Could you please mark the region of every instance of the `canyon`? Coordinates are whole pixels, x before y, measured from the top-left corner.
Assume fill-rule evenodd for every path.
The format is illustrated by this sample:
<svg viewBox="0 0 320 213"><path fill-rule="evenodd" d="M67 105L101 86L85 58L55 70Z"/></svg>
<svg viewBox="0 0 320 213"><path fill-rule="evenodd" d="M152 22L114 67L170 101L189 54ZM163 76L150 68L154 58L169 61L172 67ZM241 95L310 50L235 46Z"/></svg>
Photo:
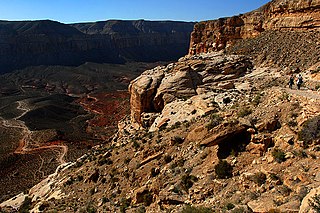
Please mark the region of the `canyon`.
<svg viewBox="0 0 320 213"><path fill-rule="evenodd" d="M113 63L122 64L129 61L142 62L151 62L176 60L188 51L190 36L194 23L190 22L156 21L147 21L143 20L131 21L114 20L92 23L65 24L49 20L42 20L38 21L0 21L0 73L8 72L30 66L47 65L58 65L77 66L86 62L107 63Z"/></svg>
<svg viewBox="0 0 320 213"><path fill-rule="evenodd" d="M229 18L196 23L191 34L189 53L174 62L164 63L154 67L146 67L145 71L136 75L120 72L112 83L121 82L120 88L128 86L128 92L104 94L107 87L100 86L83 96L79 90L67 93L77 97L81 106L75 114L81 117L83 109L96 115L88 120L85 131L99 136L103 144L95 144L84 154L73 161L66 162L63 150L55 159L59 164L55 172L31 188L0 204L1 211L27 210L33 212L232 212L317 212L319 207L320 187L319 159L320 129L320 51L319 0L274 0L254 11ZM103 34L111 29L112 23L73 25L85 34ZM291 74L302 74L304 81L301 90L288 88L288 79ZM13 111L7 115L14 120L25 117L26 108L19 100L15 106L19 113ZM119 40L125 41L121 49L129 54L132 44L138 41L119 36ZM117 131L110 138L105 131L111 123ZM13 94L17 92L17 87L5 90ZM74 109L75 102L70 101L67 109ZM110 100L116 109L103 104ZM55 143L58 149L62 149L61 144ZM136 28L146 30L137 23ZM125 29L133 31L131 25ZM117 120L109 120L113 115ZM18 148L19 152L27 149Z"/></svg>

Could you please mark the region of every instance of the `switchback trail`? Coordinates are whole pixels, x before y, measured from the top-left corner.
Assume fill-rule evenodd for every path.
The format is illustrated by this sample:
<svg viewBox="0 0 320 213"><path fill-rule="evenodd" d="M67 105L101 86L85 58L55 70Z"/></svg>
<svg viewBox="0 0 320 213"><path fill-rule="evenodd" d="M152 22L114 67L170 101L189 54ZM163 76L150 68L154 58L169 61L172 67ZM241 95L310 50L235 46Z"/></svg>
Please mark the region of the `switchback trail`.
<svg viewBox="0 0 320 213"><path fill-rule="evenodd" d="M19 139L18 146L13 153L18 154L32 154L42 150L53 149L61 149L61 151L59 151L59 156L57 157L57 161L61 164L62 164L66 163L64 159L65 156L68 151L68 147L67 146L63 144L63 141L59 141L43 144L38 144L32 137L32 135L33 131L32 131L26 126L24 121L19 120L22 116L29 112L31 109L26 102L22 101L17 101L18 106L17 107L18 110L23 112L20 115L12 119L8 120L6 120L0 117L0 125L6 128L11 128L20 129L21 131L21 139ZM34 148L28 148L34 146L39 146Z"/></svg>

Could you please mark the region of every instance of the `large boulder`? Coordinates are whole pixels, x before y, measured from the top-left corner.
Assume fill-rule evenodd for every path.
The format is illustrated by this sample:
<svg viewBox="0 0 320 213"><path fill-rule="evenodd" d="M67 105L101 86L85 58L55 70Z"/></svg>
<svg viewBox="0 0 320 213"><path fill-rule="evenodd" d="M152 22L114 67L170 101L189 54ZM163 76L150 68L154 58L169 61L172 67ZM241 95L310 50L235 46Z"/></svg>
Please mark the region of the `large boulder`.
<svg viewBox="0 0 320 213"><path fill-rule="evenodd" d="M212 104L215 103L214 96L210 90L219 89L218 85L220 82L220 89L228 90L233 89L233 80L245 74L252 69L252 63L248 57L235 55L225 55L221 53L213 53L196 56L186 56L175 63L145 71L143 74L131 82L129 87L131 107L131 120L136 128L143 126L144 120L141 116L142 113L153 113L174 114L171 109L184 109L185 113L191 115L186 117L185 120L202 115L212 110ZM152 128L158 128L165 118L170 120L172 124L178 121L184 121L184 120L173 118L163 115L161 119L156 120L157 124ZM173 104L169 107L165 107L169 104Z"/></svg>

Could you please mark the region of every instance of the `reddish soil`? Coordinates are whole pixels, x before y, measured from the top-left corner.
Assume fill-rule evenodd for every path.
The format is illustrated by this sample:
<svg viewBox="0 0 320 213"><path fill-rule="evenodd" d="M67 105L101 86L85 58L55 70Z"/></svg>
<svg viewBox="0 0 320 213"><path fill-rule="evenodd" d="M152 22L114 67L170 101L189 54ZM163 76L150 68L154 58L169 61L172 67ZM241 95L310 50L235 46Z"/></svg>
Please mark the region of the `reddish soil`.
<svg viewBox="0 0 320 213"><path fill-rule="evenodd" d="M79 103L88 111L94 114L94 118L88 121L87 133L95 133L97 137L104 140L108 139L117 128L117 124L124 116L129 114L130 109L129 98L129 93L126 91L116 91L118 92L106 93L101 93L88 95L88 96L79 100Z"/></svg>

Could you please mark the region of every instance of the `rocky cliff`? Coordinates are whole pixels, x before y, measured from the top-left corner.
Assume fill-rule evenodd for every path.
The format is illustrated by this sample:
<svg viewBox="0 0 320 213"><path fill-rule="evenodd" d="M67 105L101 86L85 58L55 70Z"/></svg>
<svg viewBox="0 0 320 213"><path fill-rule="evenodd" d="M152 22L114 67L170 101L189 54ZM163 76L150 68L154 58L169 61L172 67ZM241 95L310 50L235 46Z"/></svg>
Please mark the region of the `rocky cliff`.
<svg viewBox="0 0 320 213"><path fill-rule="evenodd" d="M191 40L189 52L190 55L206 52L221 50L236 43L238 40L251 38L259 36L263 31L302 31L307 30L320 31L320 0L297 0L293 1L287 0L273 0L257 10L244 14L228 18L222 18L217 20L201 22L196 24L191 36Z"/></svg>
<svg viewBox="0 0 320 213"><path fill-rule="evenodd" d="M20 21L14 22L4 21L0 21L0 73L35 65L79 65L85 62L112 63L122 63L126 61L142 61L147 62L176 60L187 53L190 39L189 39L194 23L176 22L126 21L110 21L94 23L85 23L68 25L48 20L41 21Z"/></svg>

